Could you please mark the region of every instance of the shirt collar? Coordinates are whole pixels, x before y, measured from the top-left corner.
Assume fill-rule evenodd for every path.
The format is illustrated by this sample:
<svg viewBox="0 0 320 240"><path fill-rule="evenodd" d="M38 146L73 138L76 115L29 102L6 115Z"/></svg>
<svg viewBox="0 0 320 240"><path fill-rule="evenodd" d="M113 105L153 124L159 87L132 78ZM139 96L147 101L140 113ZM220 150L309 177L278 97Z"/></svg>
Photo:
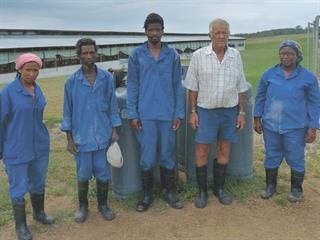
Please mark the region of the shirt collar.
<svg viewBox="0 0 320 240"><path fill-rule="evenodd" d="M211 44L207 47L206 52L207 55L216 54L212 47L212 43L209 43ZM230 51L228 51L229 47L227 46L226 45L224 53L226 54Z"/></svg>
<svg viewBox="0 0 320 240"><path fill-rule="evenodd" d="M287 79L290 79L296 77L300 73L302 68L300 64L297 64L296 68L292 71ZM283 76L284 78L284 73L282 67L281 68L280 64L276 64L275 66L276 70L276 74L279 75Z"/></svg>
<svg viewBox="0 0 320 240"><path fill-rule="evenodd" d="M95 82L93 86L95 88L99 87L100 83L101 85L102 80L105 76L103 70L101 69L95 64L96 70L96 78ZM91 86L87 80L86 80L83 72L82 67L78 70L78 72L80 76L80 78L79 78L82 83L83 84L88 86L91 87Z"/></svg>
<svg viewBox="0 0 320 240"><path fill-rule="evenodd" d="M158 59L159 60L165 57L165 56L169 54L169 48L167 43L161 42L161 47ZM144 51L146 55L148 55L152 57L152 53L151 52L148 48L148 41L145 41L142 46Z"/></svg>
<svg viewBox="0 0 320 240"><path fill-rule="evenodd" d="M21 82L20 74L19 76L18 73L13 83L14 84L14 88L15 88L17 92L22 93L25 95L30 95L25 89L22 83ZM34 90L36 95L37 95L36 93L38 86L35 81L34 86Z"/></svg>

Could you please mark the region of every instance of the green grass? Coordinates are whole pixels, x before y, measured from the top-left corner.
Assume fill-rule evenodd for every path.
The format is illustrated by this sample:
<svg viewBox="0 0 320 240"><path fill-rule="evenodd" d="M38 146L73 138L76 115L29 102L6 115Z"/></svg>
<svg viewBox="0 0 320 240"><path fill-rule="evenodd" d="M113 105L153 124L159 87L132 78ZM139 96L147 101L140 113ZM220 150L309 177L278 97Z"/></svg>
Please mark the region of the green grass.
<svg viewBox="0 0 320 240"><path fill-rule="evenodd" d="M42 89L47 99L47 105L45 111L45 121L51 132L51 149L46 192L50 199L66 197L76 206L76 187L75 162L73 158L66 150L66 142L65 135L60 133L59 126L62 116L64 84L66 77L56 77L54 78L39 79L38 82ZM268 68L279 62L278 57L278 47L280 42L285 39L291 39L298 40L302 45L303 49L306 49L306 35L291 35L287 36L253 39L247 39L246 44L246 50L241 52L244 64L245 74L248 81L252 84L254 95L261 74ZM227 179L226 184L226 189L234 198L243 202L248 202L252 198L258 197L259 190L264 186L264 171L263 167L264 151L263 147L255 147L253 152L254 158L254 173L253 178L246 180L241 180ZM0 162L0 227L12 220L12 213L10 201L8 197L7 180L3 164ZM280 171L278 191L282 194L277 194L271 201L281 207L288 206L287 195L289 188L290 174L287 166L283 164ZM312 149L307 152L306 157L308 162L307 167L307 173L313 178L310 182L310 186L316 186L315 180L320 179L320 167L316 150ZM180 198L185 202L192 202L196 193L196 188L192 185L186 183L183 179L179 179L177 189ZM111 203L123 209L133 211L141 194L134 194L125 200L119 201L111 199ZM58 222L68 221L72 219L74 209L61 209L57 208L53 214L56 218ZM159 185L155 189L156 198L153 204L151 211L162 211L166 206L163 200L158 199L161 195L161 191ZM91 181L90 185L89 198L91 203L95 201L95 183ZM27 211L31 212L29 203Z"/></svg>
<svg viewBox="0 0 320 240"><path fill-rule="evenodd" d="M11 204L11 203L8 197L7 180L4 176L4 174L0 174L0 213L1 211L0 218L0 226L3 225L12 219ZM4 165L0 163L0 173L4 173Z"/></svg>
<svg viewBox="0 0 320 240"><path fill-rule="evenodd" d="M302 49L306 49L306 35L291 35L287 36L286 35L282 36L261 38L246 39L246 50L241 52L241 54L243 61L245 73L248 82L252 84L254 95L255 95L259 80L263 72L267 70L268 68L273 66L279 62L278 49L280 44L282 40L288 39L292 39L297 41L302 45ZM303 60L302 65L303 65L307 62Z"/></svg>

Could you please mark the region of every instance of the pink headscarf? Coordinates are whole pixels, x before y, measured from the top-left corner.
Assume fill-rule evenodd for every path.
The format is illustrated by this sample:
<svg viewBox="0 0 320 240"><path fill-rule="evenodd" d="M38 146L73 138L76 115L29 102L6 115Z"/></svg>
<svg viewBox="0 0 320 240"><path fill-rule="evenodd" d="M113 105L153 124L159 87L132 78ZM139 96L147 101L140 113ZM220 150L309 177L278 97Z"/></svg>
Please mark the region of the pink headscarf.
<svg viewBox="0 0 320 240"><path fill-rule="evenodd" d="M39 66L41 69L42 65L42 60L36 55L32 53L27 53L20 55L16 60L16 67L15 65L16 70L18 70L22 68L24 64L31 62L36 62Z"/></svg>

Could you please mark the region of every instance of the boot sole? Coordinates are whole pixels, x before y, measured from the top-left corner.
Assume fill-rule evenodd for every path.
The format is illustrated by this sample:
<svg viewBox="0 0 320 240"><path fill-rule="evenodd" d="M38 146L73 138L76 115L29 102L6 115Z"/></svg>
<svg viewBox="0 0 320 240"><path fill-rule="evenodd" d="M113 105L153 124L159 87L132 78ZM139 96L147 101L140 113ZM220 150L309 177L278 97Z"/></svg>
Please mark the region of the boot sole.
<svg viewBox="0 0 320 240"><path fill-rule="evenodd" d="M74 221L77 223L82 223L86 221L88 217L89 213L87 212L85 217L83 218L78 218L74 217Z"/></svg>

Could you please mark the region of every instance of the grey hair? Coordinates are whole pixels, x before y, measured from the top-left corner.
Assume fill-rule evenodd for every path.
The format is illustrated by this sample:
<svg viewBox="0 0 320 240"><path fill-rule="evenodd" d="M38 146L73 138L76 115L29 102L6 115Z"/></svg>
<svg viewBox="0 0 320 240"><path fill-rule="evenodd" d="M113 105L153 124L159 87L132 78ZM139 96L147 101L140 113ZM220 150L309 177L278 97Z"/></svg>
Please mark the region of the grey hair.
<svg viewBox="0 0 320 240"><path fill-rule="evenodd" d="M219 24L225 25L226 26L228 30L228 34L230 34L230 29L229 24L226 20L218 18L210 22L209 27L209 33L212 33L215 26Z"/></svg>

